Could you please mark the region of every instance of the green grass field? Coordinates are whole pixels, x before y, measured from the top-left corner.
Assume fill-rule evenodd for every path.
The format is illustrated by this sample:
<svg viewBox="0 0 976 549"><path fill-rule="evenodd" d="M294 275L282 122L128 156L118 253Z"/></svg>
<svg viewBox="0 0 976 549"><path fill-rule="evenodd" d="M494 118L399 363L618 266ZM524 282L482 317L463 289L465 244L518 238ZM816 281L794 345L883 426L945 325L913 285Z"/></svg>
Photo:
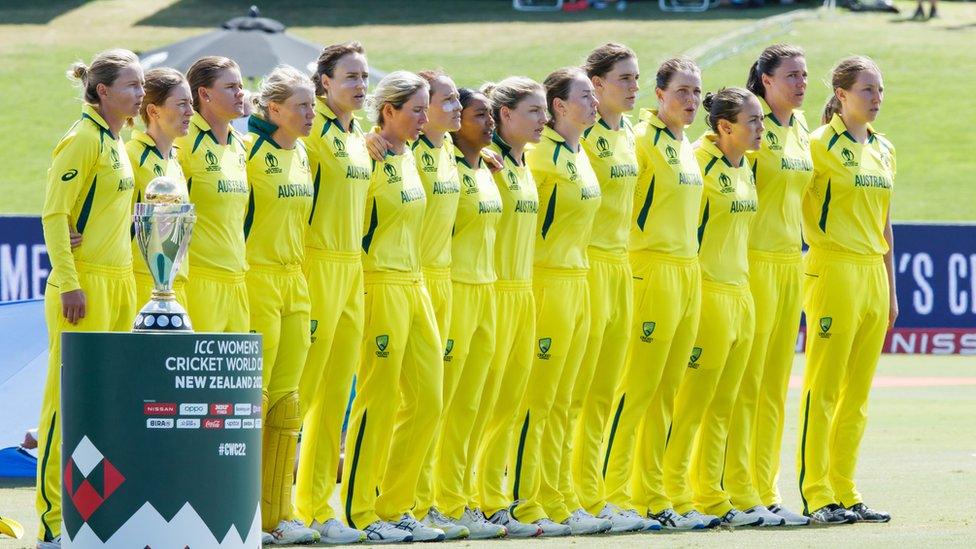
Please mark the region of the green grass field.
<svg viewBox="0 0 976 549"><path fill-rule="evenodd" d="M868 502L891 512L894 518L890 524L794 529L716 531L676 534L647 534L607 537L520 541L463 542L441 545L437 547L645 547L652 544L679 547L721 546L726 547L915 547L972 546L976 533L976 404L973 357L883 355L877 376L921 383L921 377L968 378L968 384L957 378L954 386L875 387L870 400L869 423L862 447L858 472L859 488ZM800 509L794 461L799 390L790 389L780 485L787 506ZM0 481L0 514L21 521L32 537L38 524L33 508L34 485ZM24 540L0 539L0 548L25 547L32 542L26 535ZM793 374L801 376L802 356L798 355Z"/></svg>
<svg viewBox="0 0 976 549"><path fill-rule="evenodd" d="M502 0L447 1L443 0L324 2L285 0L264 6L264 15L282 20L296 35L324 44L357 38L367 46L371 64L384 70L444 67L461 85L474 86L512 74L522 74L541 79L554 68L579 62L591 48L609 40L624 42L637 50L648 78L663 58L689 51L704 42L730 33L759 18L814 5L776 6L755 10L718 9L702 14L661 14L655 2L633 2L626 12L588 10L580 13L528 14L515 12ZM976 102L971 100L976 64L976 5L946 2L940 20L918 24L890 14L853 14L843 10L795 23L787 32L762 33L762 40L705 69L705 87L709 90L725 85L743 85L748 68L758 51L770 41L788 41L803 46L809 55L810 87L807 103L808 119L814 124L829 90L824 83L832 64L843 56L860 52L876 58L885 74L888 95L878 126L897 145L899 169L893 214L897 220L976 220L976 187L964 178L976 168L967 137L976 118ZM4 171L0 175L0 213L38 213L42 206L44 180L52 148L79 111L78 93L62 75L70 62L78 58L88 61L95 52L115 45L143 51L203 32L234 15L245 13L250 0L175 0L109 1L52 0L28 6L8 0L0 2L0 85L4 91L0 125L9 129L0 135ZM639 106L651 106L654 95L647 83ZM704 127L699 121L689 133L696 137ZM913 4L903 1L899 5L909 14Z"/></svg>

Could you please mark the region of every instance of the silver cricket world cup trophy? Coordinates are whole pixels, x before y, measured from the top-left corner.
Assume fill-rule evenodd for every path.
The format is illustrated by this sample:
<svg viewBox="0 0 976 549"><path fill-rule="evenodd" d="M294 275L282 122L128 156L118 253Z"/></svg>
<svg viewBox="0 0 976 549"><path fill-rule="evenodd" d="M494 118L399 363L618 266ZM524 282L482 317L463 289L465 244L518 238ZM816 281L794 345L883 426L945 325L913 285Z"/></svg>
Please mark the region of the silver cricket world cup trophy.
<svg viewBox="0 0 976 549"><path fill-rule="evenodd" d="M147 185L144 201L135 204L133 218L136 241L153 281L151 300L140 310L134 322L133 331L154 331L159 332L192 331L190 319L185 309L176 301L173 284L181 265L186 258L192 230L196 218L193 205L188 202L188 197L178 184L168 177L157 177Z"/></svg>

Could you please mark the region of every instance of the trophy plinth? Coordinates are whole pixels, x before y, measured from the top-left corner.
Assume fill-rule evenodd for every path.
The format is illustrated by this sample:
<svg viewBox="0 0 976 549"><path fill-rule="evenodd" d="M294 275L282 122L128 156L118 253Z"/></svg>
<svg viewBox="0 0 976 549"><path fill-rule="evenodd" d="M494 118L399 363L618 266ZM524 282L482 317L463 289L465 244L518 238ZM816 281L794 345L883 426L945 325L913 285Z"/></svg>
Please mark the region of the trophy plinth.
<svg viewBox="0 0 976 549"><path fill-rule="evenodd" d="M135 204L133 219L136 239L140 252L148 267L153 283L151 299L139 312L133 324L133 331L193 331L190 319L185 310L176 300L173 283L187 252L193 225L196 219L193 205L187 202L187 197L176 183L166 177L157 177L147 185L144 202Z"/></svg>

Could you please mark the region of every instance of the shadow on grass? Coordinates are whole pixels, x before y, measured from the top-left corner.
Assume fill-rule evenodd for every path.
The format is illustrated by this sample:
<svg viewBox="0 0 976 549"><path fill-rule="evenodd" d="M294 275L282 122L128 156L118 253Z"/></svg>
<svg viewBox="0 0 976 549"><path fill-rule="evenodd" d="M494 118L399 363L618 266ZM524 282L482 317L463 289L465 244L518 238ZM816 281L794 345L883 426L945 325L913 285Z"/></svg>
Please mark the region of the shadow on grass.
<svg viewBox="0 0 976 549"><path fill-rule="evenodd" d="M48 0L37 2L23 2L11 0L1 0L0 5L0 24L36 24L41 25L46 24L55 18L86 3L89 0Z"/></svg>
<svg viewBox="0 0 976 549"><path fill-rule="evenodd" d="M610 20L690 20L757 19L800 8L818 6L819 1L789 6L774 5L753 9L720 8L701 13L687 13L681 14L660 12L655 1L629 2L627 10L619 12L614 9L590 9L578 12L519 12L506 0L371 0L320 2L304 0L283 0L262 3L254 0L180 0L169 6L138 22L137 25L172 27L196 27L217 26L232 17L246 15L251 4L257 3L262 16L275 19L290 27L330 26L339 27L366 25L400 25L504 22L572 22Z"/></svg>

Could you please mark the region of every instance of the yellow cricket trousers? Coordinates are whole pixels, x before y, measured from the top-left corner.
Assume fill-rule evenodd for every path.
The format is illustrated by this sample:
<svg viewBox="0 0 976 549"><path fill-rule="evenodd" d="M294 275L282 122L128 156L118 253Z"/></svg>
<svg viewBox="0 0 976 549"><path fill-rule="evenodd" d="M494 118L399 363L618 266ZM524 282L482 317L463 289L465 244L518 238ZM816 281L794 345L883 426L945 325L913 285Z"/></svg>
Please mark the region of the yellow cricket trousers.
<svg viewBox="0 0 976 549"><path fill-rule="evenodd" d="M804 307L807 321L806 366L801 397L798 455L799 485L805 512L809 513L834 502L847 507L863 502L854 481L858 450L867 421L867 403L872 381L887 330L889 313L889 287L883 257L811 249L804 260Z"/></svg>
<svg viewBox="0 0 976 549"><path fill-rule="evenodd" d="M430 296L440 340L444 345L442 351L446 355L453 310L453 290L449 268L440 268L424 267L423 272L424 283ZM434 438L427 455L425 456L416 492L417 496L413 511L417 517L423 518L434 503L436 493L435 488L434 470L438 454L439 436L445 418L442 414L434 428ZM460 368L445 360L443 372L442 399L445 409L460 377Z"/></svg>
<svg viewBox="0 0 976 549"><path fill-rule="evenodd" d="M614 393L625 363L631 334L630 327L633 314L633 278L627 254L616 254L590 248L588 252L590 267L588 279L591 300L590 329L586 350L574 390L571 408L571 419L576 418L572 442L572 472L577 504L593 515L599 514L605 504L602 445L605 429L612 409Z"/></svg>
<svg viewBox="0 0 976 549"><path fill-rule="evenodd" d="M310 303L308 287L299 264L283 266L252 265L246 276L251 330L262 335L263 394L262 511L262 529L269 532L281 521L293 518L292 493L295 453L301 421L298 387L310 343Z"/></svg>
<svg viewBox="0 0 976 549"><path fill-rule="evenodd" d="M137 311L147 304L151 300L151 295L154 285L152 279L149 275L142 273L134 273L136 293L136 301ZM173 289L176 295L176 301L186 309L187 303L186 284L182 278L174 282ZM194 324L194 330L198 330Z"/></svg>
<svg viewBox="0 0 976 549"><path fill-rule="evenodd" d="M473 454L471 447L476 446L479 441L470 439L480 410L486 380L495 350L496 314L494 284L467 284L454 282L453 313L444 355L445 369L458 369L460 373L454 392L445 403L434 473L437 508L447 516L459 519L473 498L470 493L471 483L466 475L470 474L469 459Z"/></svg>
<svg viewBox="0 0 976 549"><path fill-rule="evenodd" d="M476 426L484 426L482 436L472 436L472 441L480 441L474 467L476 475L473 492L473 506L478 507L488 516L508 507L514 502L512 482L515 470L514 451L515 434L520 425L520 406L526 389L536 348L536 313L531 281L499 280L495 282L497 318L494 354L485 385Z"/></svg>
<svg viewBox="0 0 976 549"><path fill-rule="evenodd" d="M586 270L564 270L535 268L533 288L536 305L536 331L537 347L528 383L519 411L521 421L512 483L514 500L521 500L512 512L520 522L533 522L545 516L559 523L570 516L564 494L572 494L571 460L565 457L565 446L573 433L567 433L572 392L585 350L590 324L589 314L590 304Z"/></svg>
<svg viewBox="0 0 976 549"><path fill-rule="evenodd" d="M245 283L246 277L245 273L235 273L190 265L193 277L187 280L186 287L187 310L195 332L220 332L243 333L250 331L249 293Z"/></svg>
<svg viewBox="0 0 976 549"><path fill-rule="evenodd" d="M612 419L607 425L604 446L603 474L607 501L625 509L635 509L642 514L648 511L658 512L670 506L663 484L661 468L674 397L685 371L698 329L701 301L701 273L697 257L683 258L652 252L634 252L629 255L633 274L635 310L630 327L632 334L629 357L615 392Z"/></svg>
<svg viewBox="0 0 976 549"><path fill-rule="evenodd" d="M61 534L61 488L63 475L61 469L61 426L59 417L61 386L61 336L62 332L115 331L130 331L137 313L134 281L131 267L109 267L75 261L79 282L86 299L86 316L73 326L62 315L61 290L48 281L45 294L45 317L48 330L49 346L48 370L38 427L38 463L35 502L40 522L37 538L48 542Z"/></svg>
<svg viewBox="0 0 976 549"><path fill-rule="evenodd" d="M740 387L729 432L724 485L736 509L748 509L761 504L767 506L781 503L782 499L778 491L779 461L784 422L784 409L799 327L802 289L802 266L800 253L784 254L751 250L749 254L750 286L756 313L756 329L751 352Z"/></svg>
<svg viewBox="0 0 976 549"><path fill-rule="evenodd" d="M421 469L435 435L434 431L443 408L443 350L431 301L420 273L365 272L365 325L362 360L357 377L357 394L351 411L341 492L341 499L347 523L354 528L362 528L378 520L397 520L414 506Z"/></svg>
<svg viewBox="0 0 976 549"><path fill-rule="evenodd" d="M364 315L363 276L360 252L341 252L306 248L303 272L308 284L311 301L311 343L299 386L300 401L303 412L302 441L296 483L295 509L298 517L307 524L317 521L323 524L336 516L329 500L335 488L340 454L341 431L355 370L359 363L362 349Z"/></svg>
<svg viewBox="0 0 976 549"><path fill-rule="evenodd" d="M665 488L676 512L683 514L695 507L704 513L724 516L732 507L729 496L722 487L726 442L732 414L742 376L745 371L754 336L755 310L748 285L739 286L703 281L701 319L696 343L687 361L687 370L675 399L672 421L668 433L663 467Z"/></svg>

